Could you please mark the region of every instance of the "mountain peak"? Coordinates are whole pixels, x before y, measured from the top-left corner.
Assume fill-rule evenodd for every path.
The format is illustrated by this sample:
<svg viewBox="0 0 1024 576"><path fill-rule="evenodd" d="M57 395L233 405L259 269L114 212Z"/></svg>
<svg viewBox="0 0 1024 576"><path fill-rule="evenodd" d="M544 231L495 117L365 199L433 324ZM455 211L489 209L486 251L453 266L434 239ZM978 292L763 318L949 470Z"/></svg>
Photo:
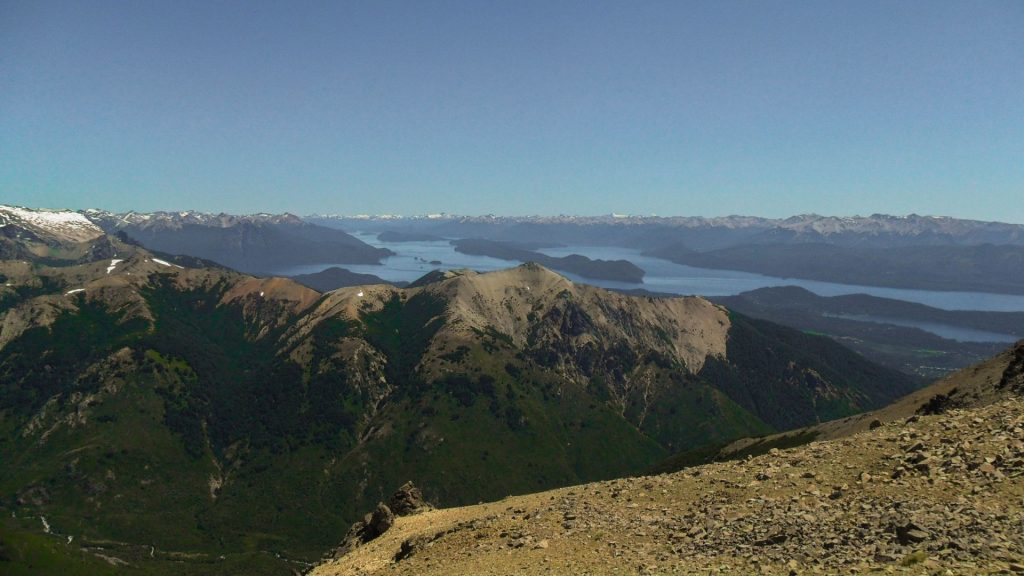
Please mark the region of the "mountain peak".
<svg viewBox="0 0 1024 576"><path fill-rule="evenodd" d="M103 231L86 217L80 213L68 210L54 210L32 209L16 206L0 205L0 226L8 226L13 225L27 230L45 239L61 242L67 242L78 243L93 240L103 235Z"/></svg>

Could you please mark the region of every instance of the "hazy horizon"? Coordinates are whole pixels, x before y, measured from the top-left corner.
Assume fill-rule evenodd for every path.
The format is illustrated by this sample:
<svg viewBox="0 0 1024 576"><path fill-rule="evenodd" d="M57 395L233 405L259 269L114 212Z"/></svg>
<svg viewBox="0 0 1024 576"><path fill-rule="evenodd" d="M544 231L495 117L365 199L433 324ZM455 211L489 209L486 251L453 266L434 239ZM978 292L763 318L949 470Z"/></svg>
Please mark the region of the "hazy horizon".
<svg viewBox="0 0 1024 576"><path fill-rule="evenodd" d="M439 212L407 213L364 213L312 212L303 214L289 211L274 212L260 211L231 212L223 211L212 211L186 208L180 209L132 210L111 210L97 206L48 206L0 202L0 206L5 205L37 210L58 211L78 211L99 210L116 214L133 213L166 213L170 214L193 213L236 216L249 216L262 214L277 215L291 215L301 218L334 217L350 219L377 218L549 218L647 218L651 219L700 218L709 220L731 218L758 218L768 220L783 220L791 218L812 217L847 219L878 217L906 218L915 217L941 219L949 219L1019 225L1024 226L1024 222L1014 222L1006 220L991 220L968 218L939 214L894 214L878 212L867 214L823 214L811 212L799 213L778 217L774 217L752 214L634 214L622 212L613 212L596 214L568 213L549 214L545 213L479 213L475 214Z"/></svg>
<svg viewBox="0 0 1024 576"><path fill-rule="evenodd" d="M1017 225L1024 226L1024 222L970 218L941 214L920 214L916 213L898 214L879 212L860 214L824 214L812 212L797 213L776 217L744 213L722 214L644 214L617 212L587 214L581 213L460 213L438 212L406 213L351 213L316 211L305 213L299 213L287 210L278 212L258 211L233 212L212 210L202 210L193 208L141 210L111 210L103 207L91 205L75 206L48 206L17 203L0 202L0 206L5 205L37 210L58 211L67 210L81 212L91 210L99 210L116 214L135 213L145 214L150 213L193 213L236 216L249 216L262 214L277 215L291 215L301 218L334 217L350 219L377 218L555 218L647 218L651 219L700 218L709 220L731 218L758 218L768 220L783 220L791 218L810 217L853 219L876 217L909 218L913 217L962 220Z"/></svg>

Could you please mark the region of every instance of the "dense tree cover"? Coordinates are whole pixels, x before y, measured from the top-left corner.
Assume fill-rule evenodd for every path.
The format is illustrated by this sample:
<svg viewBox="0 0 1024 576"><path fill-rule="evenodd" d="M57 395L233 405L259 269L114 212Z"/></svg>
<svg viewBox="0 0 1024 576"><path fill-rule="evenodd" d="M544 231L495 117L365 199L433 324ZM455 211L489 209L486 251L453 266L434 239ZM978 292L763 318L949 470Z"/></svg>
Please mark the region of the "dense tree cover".
<svg viewBox="0 0 1024 576"><path fill-rule="evenodd" d="M741 406L757 415L777 430L785 430L882 406L916 388L919 383L916 379L876 365L827 338L805 333L765 321L753 319L733 313L726 358L709 358L699 375L722 391Z"/></svg>
<svg viewBox="0 0 1024 576"><path fill-rule="evenodd" d="M96 390L102 383L98 376L83 376L84 369L122 346L138 344L149 326L141 318L124 322L121 314L111 312L103 303L91 301L80 295L75 298L79 310L62 312L50 326L31 328L0 351L0 410L11 410L23 415L34 413L48 400L53 397L64 398L71 392L87 393Z"/></svg>

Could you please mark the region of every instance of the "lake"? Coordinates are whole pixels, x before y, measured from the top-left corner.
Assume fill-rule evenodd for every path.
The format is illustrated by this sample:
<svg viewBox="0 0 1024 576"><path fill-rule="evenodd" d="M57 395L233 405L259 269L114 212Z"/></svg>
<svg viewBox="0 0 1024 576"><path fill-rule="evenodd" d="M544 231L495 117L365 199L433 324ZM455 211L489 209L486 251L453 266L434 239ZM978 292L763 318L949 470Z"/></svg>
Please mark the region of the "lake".
<svg viewBox="0 0 1024 576"><path fill-rule="evenodd" d="M989 342L1012 343L1018 340L1017 336L986 331L945 324L882 316L855 314L826 314L824 316L855 321L894 325L921 329L947 339L963 342Z"/></svg>
<svg viewBox="0 0 1024 576"><path fill-rule="evenodd" d="M625 259L642 268L646 274L643 284L636 284L583 278L572 274L562 273L573 281L617 289L631 289L642 288L650 291L685 295L726 296L765 287L784 286L798 286L822 296L832 296L858 293L919 303L946 310L1024 311L1024 296L970 292L948 292L852 285L788 278L780 278L745 272L691 267L643 255L637 249L597 246L568 246L539 250L553 257L576 253L595 259ZM317 272L332 266L339 266L355 272L373 274L385 280L410 282L435 269L456 269L467 268L483 272L511 267L516 262L459 253L446 241L380 242L375 233L353 233L361 240L373 246L387 248L396 253L379 265L360 265L328 263L290 267L273 273L287 276ZM430 261L440 261L441 265L431 265Z"/></svg>

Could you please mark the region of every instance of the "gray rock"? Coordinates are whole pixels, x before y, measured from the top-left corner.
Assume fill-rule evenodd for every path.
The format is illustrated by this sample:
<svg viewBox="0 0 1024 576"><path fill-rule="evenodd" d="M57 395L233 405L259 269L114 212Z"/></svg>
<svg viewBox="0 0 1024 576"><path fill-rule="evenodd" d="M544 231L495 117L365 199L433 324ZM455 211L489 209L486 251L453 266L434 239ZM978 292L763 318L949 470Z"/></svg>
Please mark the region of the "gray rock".
<svg viewBox="0 0 1024 576"><path fill-rule="evenodd" d="M410 481L401 486L391 497L387 503L388 508L397 516L407 516L430 510L434 508L430 503L426 501L421 491Z"/></svg>
<svg viewBox="0 0 1024 576"><path fill-rule="evenodd" d="M388 506L382 503L378 503L377 507L371 515L369 520L366 524L366 532L371 539L381 535L389 529L394 523L395 519L395 515Z"/></svg>

